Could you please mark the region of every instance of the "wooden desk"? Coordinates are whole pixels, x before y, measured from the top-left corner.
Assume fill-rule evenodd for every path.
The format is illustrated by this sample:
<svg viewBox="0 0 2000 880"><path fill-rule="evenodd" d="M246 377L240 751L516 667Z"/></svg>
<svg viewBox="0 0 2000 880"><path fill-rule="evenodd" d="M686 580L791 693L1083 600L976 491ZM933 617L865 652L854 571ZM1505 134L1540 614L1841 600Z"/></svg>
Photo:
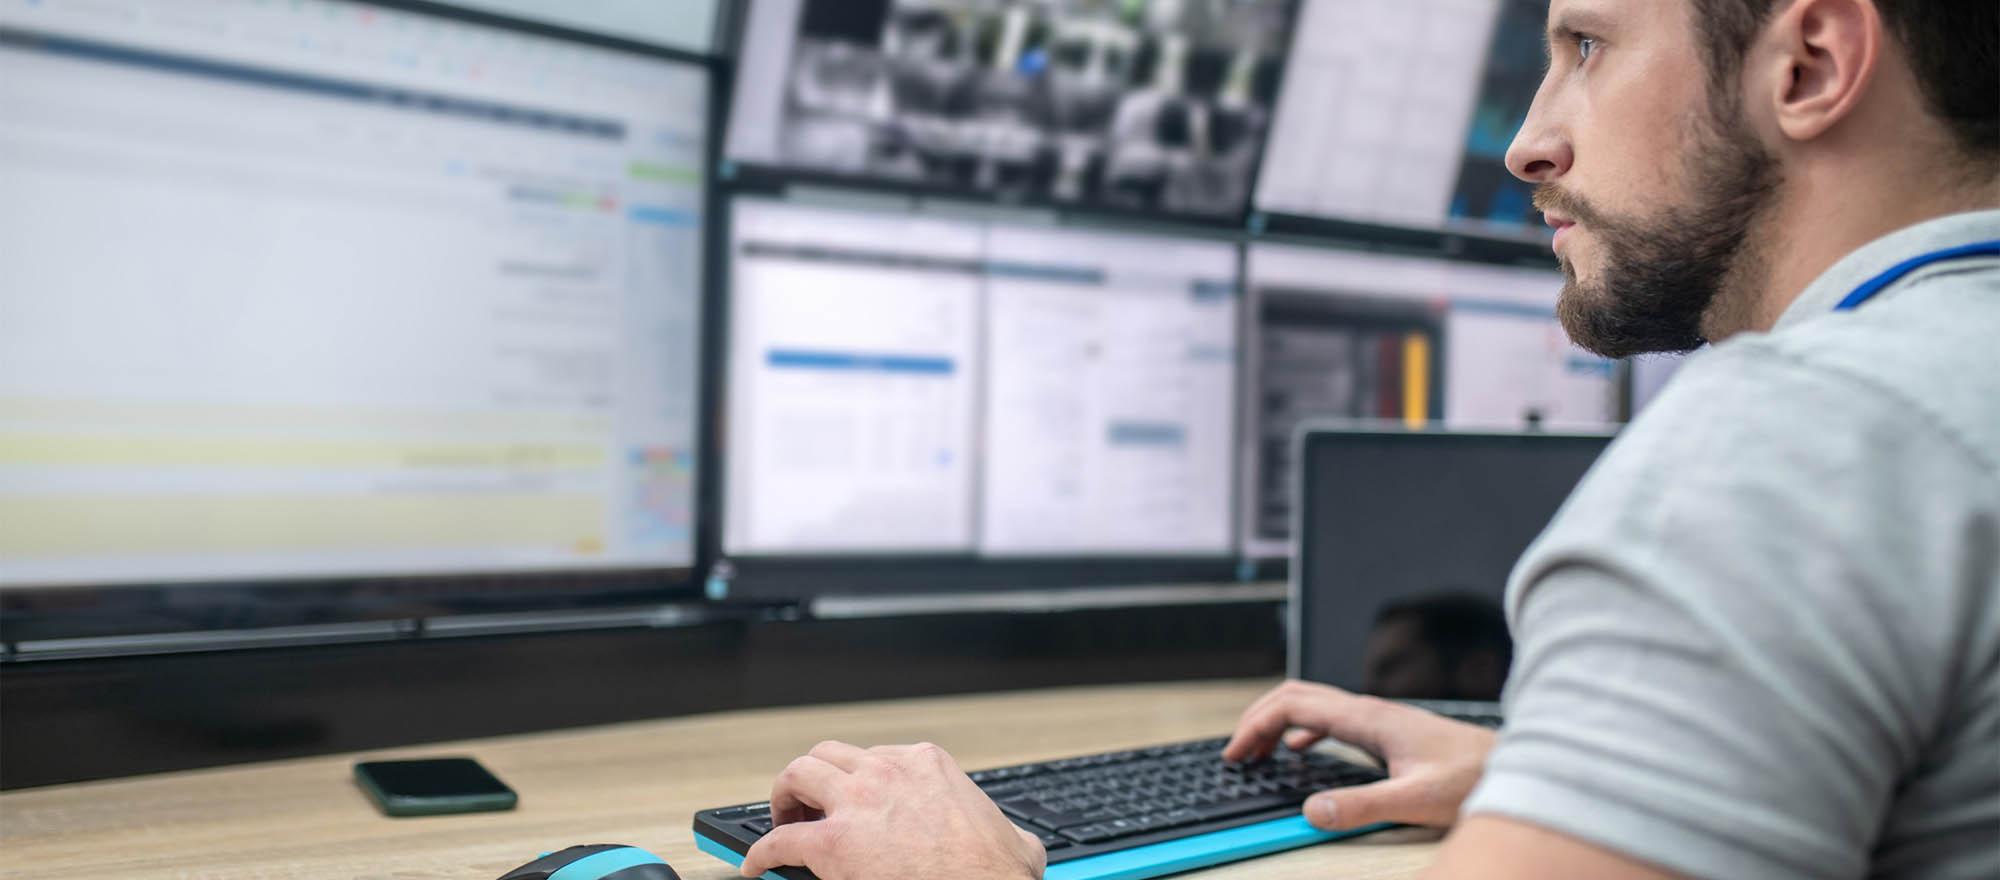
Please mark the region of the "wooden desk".
<svg viewBox="0 0 2000 880"><path fill-rule="evenodd" d="M1243 707L1272 682L1241 681L1060 690L739 712L56 787L0 795L0 878L113 880L117 878L231 880L393 878L397 880L488 880L544 851L581 843L629 843L668 859L685 880L726 880L734 870L694 849L689 824L696 809L760 799L783 764L826 737L873 745L931 740L946 747L969 769L1227 733ZM384 818L350 781L354 760L448 755L475 755L521 794L520 808L508 813L401 819ZM1432 858L1436 835L1411 828L1292 852L1199 873L1203 880L1411 877Z"/></svg>

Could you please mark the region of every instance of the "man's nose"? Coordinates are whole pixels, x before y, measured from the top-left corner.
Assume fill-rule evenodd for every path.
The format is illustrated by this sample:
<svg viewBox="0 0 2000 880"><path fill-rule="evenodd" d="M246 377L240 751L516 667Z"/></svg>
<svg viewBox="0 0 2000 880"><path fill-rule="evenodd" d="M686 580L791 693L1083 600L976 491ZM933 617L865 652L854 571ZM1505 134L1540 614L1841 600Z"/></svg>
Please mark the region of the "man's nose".
<svg viewBox="0 0 2000 880"><path fill-rule="evenodd" d="M1528 183L1545 183L1555 180L1568 172L1573 162L1573 152L1568 139L1545 111L1545 93L1538 93L1525 121L1510 145L1505 158L1508 169L1516 177Z"/></svg>

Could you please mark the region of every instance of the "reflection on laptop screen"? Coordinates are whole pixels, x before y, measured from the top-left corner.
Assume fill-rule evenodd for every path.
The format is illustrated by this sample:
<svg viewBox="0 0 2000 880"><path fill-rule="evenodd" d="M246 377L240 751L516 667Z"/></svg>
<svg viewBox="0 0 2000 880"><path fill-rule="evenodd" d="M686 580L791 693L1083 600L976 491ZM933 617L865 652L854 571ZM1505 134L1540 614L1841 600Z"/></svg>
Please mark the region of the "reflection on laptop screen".
<svg viewBox="0 0 2000 880"><path fill-rule="evenodd" d="M1302 441L1303 489L1296 587L1294 673L1303 678L1392 699L1497 701L1511 658L1511 645L1501 604L1507 578L1516 560L1546 525L1609 440L1599 435L1515 434L1326 430L1309 432Z"/></svg>

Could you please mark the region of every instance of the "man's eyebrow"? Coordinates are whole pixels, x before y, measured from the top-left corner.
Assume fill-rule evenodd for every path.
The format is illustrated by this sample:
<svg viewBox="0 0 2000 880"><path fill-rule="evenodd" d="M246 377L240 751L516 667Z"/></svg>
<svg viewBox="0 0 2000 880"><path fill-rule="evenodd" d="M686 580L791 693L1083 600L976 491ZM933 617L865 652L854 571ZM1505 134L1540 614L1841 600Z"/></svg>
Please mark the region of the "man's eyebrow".
<svg viewBox="0 0 2000 880"><path fill-rule="evenodd" d="M1579 33L1599 36L1611 28L1611 19L1600 10L1569 8L1550 19L1545 34L1545 48L1550 47L1560 40L1572 39Z"/></svg>

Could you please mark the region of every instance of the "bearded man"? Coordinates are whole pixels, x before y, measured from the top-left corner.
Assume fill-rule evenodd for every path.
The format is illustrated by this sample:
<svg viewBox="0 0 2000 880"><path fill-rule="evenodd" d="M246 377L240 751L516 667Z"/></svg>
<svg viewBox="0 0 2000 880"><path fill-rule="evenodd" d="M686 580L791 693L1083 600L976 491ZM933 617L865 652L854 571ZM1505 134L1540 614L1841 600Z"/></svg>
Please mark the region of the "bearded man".
<svg viewBox="0 0 2000 880"><path fill-rule="evenodd" d="M1496 735L1405 706L1298 682L1279 687L1247 710L1223 757L1237 761L1335 736L1384 757L1390 779L1314 795L1304 814L1326 829L1392 822L1454 826L1429 874L1440 878L2000 878L2000 60L2000 5L1990 0L1552 0L1547 31L1550 67L1506 161L1514 174L1535 184L1567 282L1558 312L1575 342L1606 356L1703 348L1611 447L1514 571L1506 607L1516 641L1504 733ZM946 877L1000 880L1039 877L1044 857L936 747L861 748L826 742L781 775L770 799L781 824L749 851L744 874L803 864L825 880Z"/></svg>

